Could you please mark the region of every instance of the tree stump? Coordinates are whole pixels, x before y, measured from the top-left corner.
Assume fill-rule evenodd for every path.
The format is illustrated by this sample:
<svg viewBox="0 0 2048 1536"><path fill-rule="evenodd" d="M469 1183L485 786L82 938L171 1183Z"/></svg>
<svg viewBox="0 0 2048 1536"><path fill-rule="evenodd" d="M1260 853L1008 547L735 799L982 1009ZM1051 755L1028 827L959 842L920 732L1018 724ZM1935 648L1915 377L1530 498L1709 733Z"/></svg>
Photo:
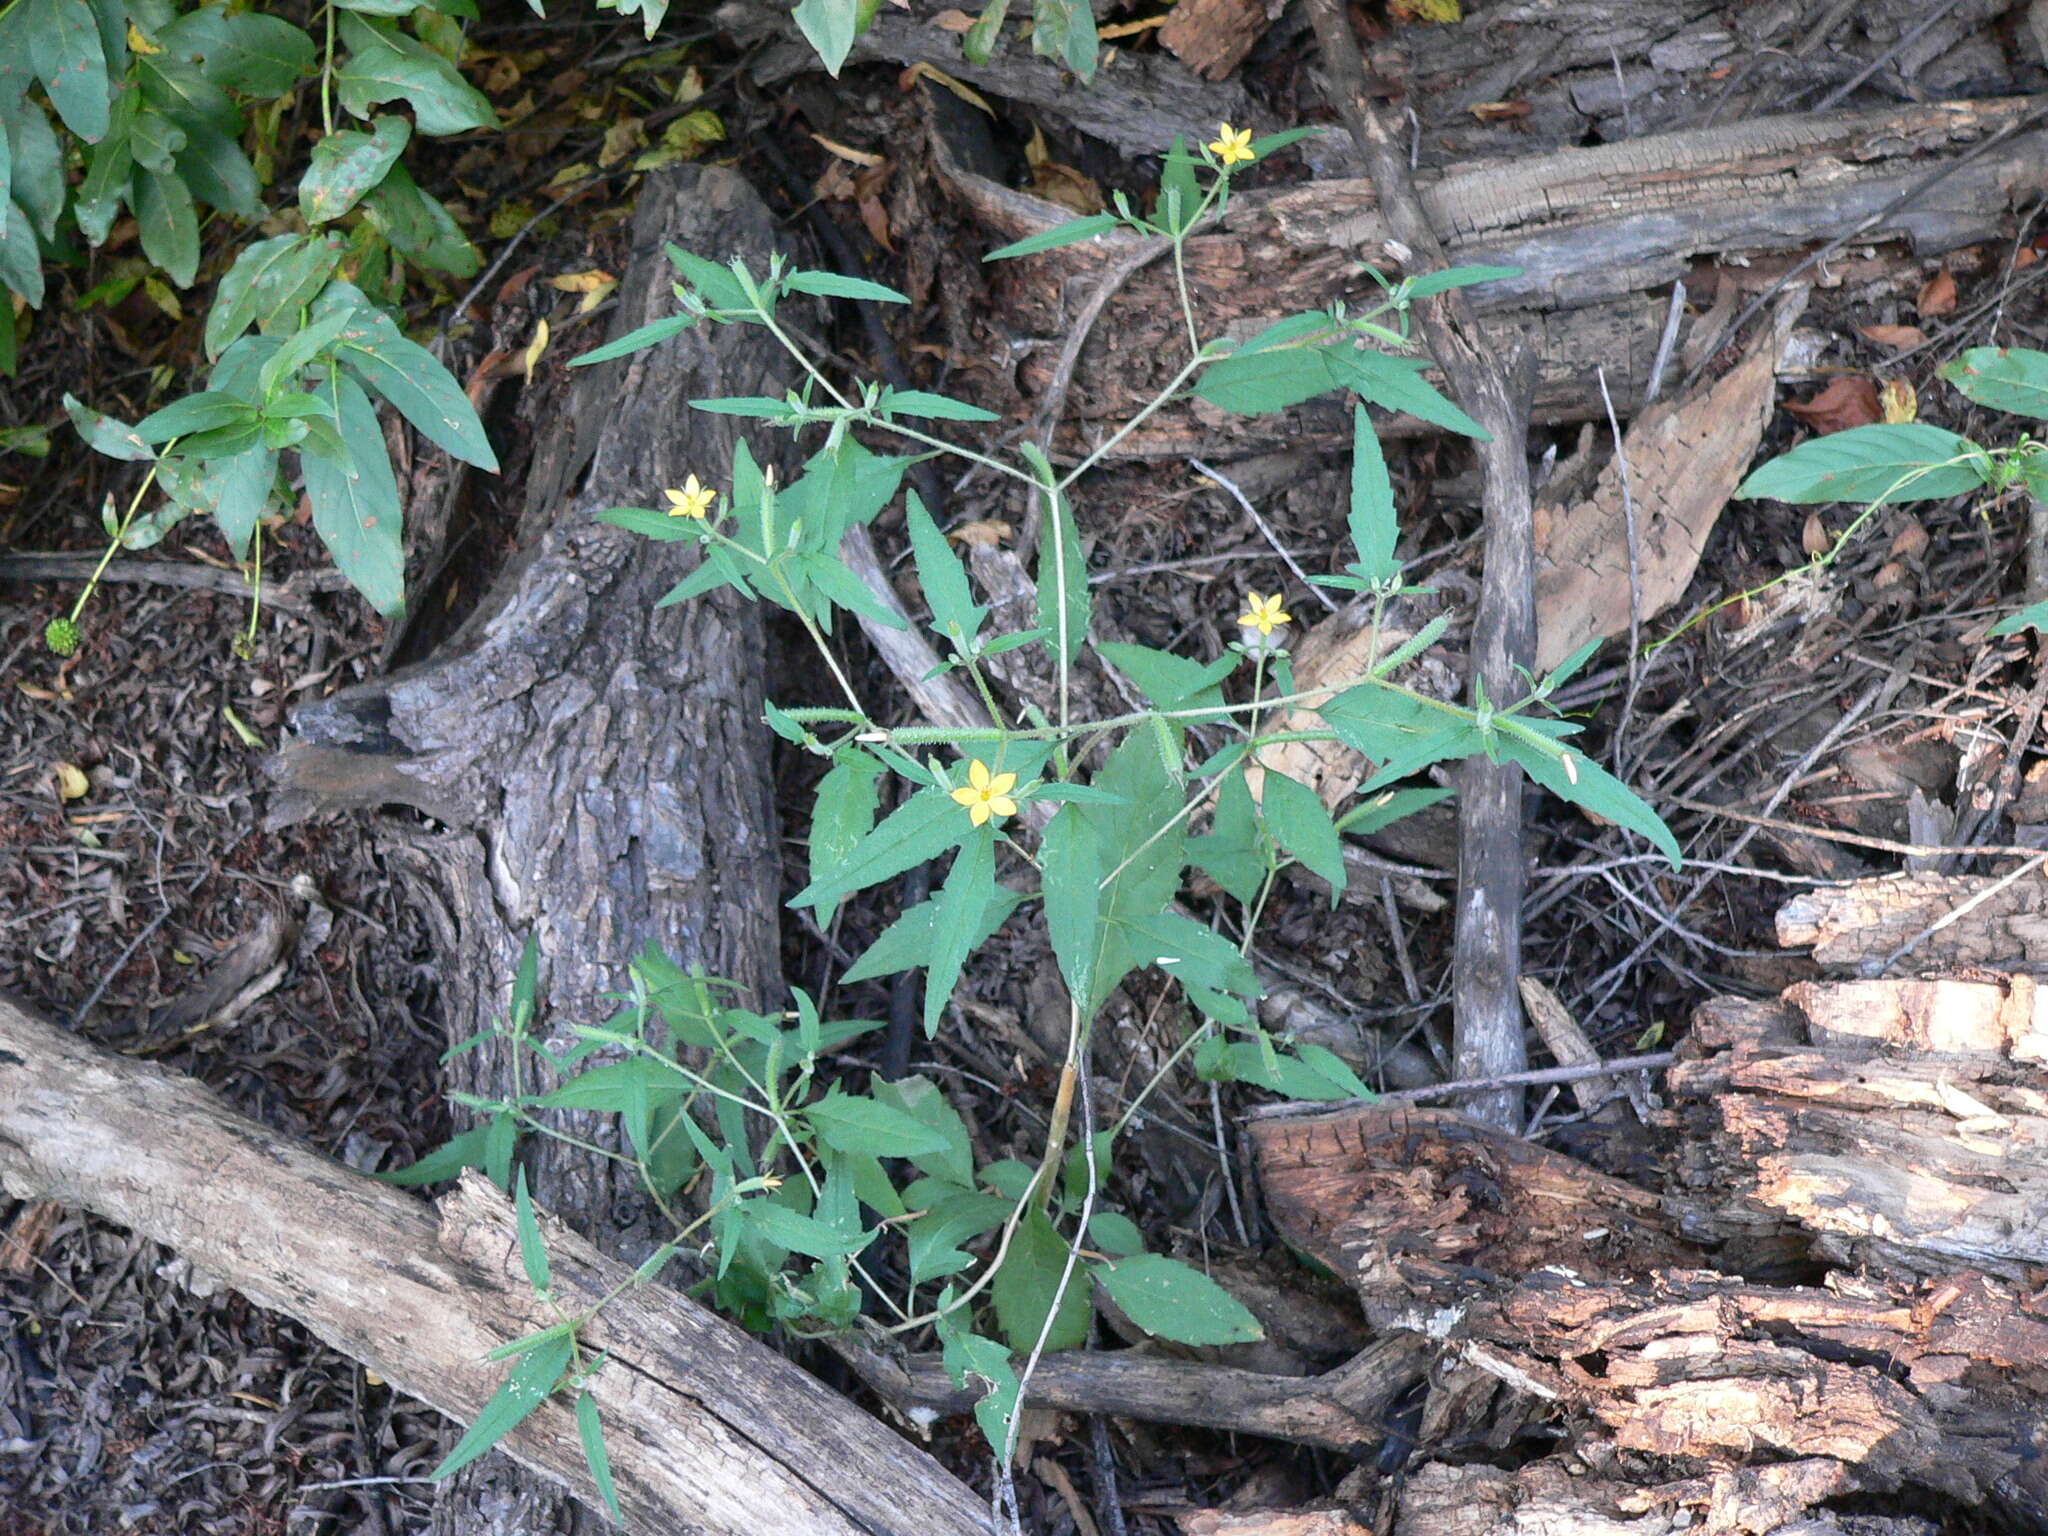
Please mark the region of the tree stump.
<svg viewBox="0 0 2048 1536"><path fill-rule="evenodd" d="M649 351L574 374L561 419L542 422L526 489L523 546L443 656L307 706L272 771L283 787L273 822L340 807L410 806L442 824L433 830L388 821L388 848L430 910L442 957L442 984L451 1043L469 1037L503 1012L525 935L538 937L540 1029L552 1049L569 1045L568 1025L608 1017L629 955L651 939L672 958L737 982L761 1005L779 1000L779 855L762 718L762 637L757 612L723 593L657 612L654 604L697 560L694 544L653 542L593 519L607 505L646 504L691 473L721 481L738 433L732 418L689 411L691 397L781 393L780 352L758 328L693 328ZM675 312L665 240L719 261L738 255L760 270L775 244L769 211L738 176L690 166L649 178L639 202L612 335ZM537 1201L616 1256L635 1263L661 1240L626 1165L550 1139L533 1143L522 1158ZM440 1509L436 1530L467 1535L568 1529L573 1517L562 1493L496 1457L476 1465ZM450 1062L449 1087L484 1096L510 1092L509 1061L496 1043ZM612 1117L564 1111L561 1129L605 1147L619 1144Z"/></svg>

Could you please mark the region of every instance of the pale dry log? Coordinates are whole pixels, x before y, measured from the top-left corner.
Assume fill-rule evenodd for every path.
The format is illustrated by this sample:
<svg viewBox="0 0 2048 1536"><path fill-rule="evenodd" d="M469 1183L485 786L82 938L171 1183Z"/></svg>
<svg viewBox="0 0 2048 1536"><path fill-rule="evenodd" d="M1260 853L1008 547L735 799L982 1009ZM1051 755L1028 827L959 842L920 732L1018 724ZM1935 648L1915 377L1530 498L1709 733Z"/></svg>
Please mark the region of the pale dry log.
<svg viewBox="0 0 2048 1536"><path fill-rule="evenodd" d="M76 1204L167 1246L258 1304L283 1312L396 1387L463 1421L472 1420L508 1369L483 1357L499 1345L558 1320L525 1279L510 1202L473 1174L435 1211L412 1196L354 1172L236 1112L201 1085L144 1062L103 1052L0 1000L0 1181L13 1196ZM983 1504L929 1458L744 1333L661 1286L630 1289L605 1310L587 1337L614 1358L590 1385L603 1414L621 1505L636 1530L810 1536L952 1536L988 1529ZM529 1472L594 1501L572 1413L562 1400L543 1405L504 1445ZM551 1218L542 1218L557 1302L568 1313L588 1307L629 1279L631 1273Z"/></svg>
<svg viewBox="0 0 2048 1536"><path fill-rule="evenodd" d="M1816 888L1800 894L1780 908L1776 922L1777 943L1787 948L1811 946L1816 962L1856 970L1885 961L1910 940L1925 934L1903 960L1913 970L1989 967L2038 973L2048 972L2048 882L2038 872L1993 890L1998 878L1918 873ZM1933 932L1927 931L1952 916L1954 920Z"/></svg>

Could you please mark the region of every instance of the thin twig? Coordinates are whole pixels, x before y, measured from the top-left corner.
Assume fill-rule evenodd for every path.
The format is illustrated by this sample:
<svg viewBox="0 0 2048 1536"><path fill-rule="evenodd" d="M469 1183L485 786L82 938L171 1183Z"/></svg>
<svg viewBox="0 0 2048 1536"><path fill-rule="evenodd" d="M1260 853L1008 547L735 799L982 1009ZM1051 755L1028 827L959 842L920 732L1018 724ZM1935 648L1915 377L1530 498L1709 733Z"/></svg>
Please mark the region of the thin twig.
<svg viewBox="0 0 2048 1536"><path fill-rule="evenodd" d="M1660 1070L1674 1064L1676 1052L1666 1051L1579 1065L1537 1069L1483 1078L1467 1079L1413 1089L1389 1091L1371 1099L1282 1103L1256 1106L1245 1112L1248 1119L1294 1118L1386 1103L1418 1102L1466 1094L1491 1093L1506 1088L1565 1084L1636 1071Z"/></svg>
<svg viewBox="0 0 2048 1536"><path fill-rule="evenodd" d="M1629 619L1628 648L1628 682L1620 720L1614 735L1614 758L1617 777L1628 778L1623 756L1630 738L1630 728L1641 685L1641 606L1639 529L1626 446L1602 366L1595 371L1613 439L1624 511L1628 575Z"/></svg>
<svg viewBox="0 0 2048 1536"><path fill-rule="evenodd" d="M1237 502L1296 578L1332 613L1337 612L1340 606L1321 586L1314 583L1250 500L1235 483L1199 459L1190 458L1189 462L1194 469L1230 494Z"/></svg>

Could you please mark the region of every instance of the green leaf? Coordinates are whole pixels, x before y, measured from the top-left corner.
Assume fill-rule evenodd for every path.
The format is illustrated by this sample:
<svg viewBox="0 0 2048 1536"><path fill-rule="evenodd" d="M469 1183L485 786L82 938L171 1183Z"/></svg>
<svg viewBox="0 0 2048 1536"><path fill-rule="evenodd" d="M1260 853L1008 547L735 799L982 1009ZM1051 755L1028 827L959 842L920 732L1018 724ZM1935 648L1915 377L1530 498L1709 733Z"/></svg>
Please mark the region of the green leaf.
<svg viewBox="0 0 2048 1536"><path fill-rule="evenodd" d="M1408 280L1408 292L1411 298L1425 298L1451 289L1510 279L1522 275L1522 268L1485 265L1470 265L1450 268L1413 277Z"/></svg>
<svg viewBox="0 0 2048 1536"><path fill-rule="evenodd" d="M988 423L1001 420L1000 415L977 406L925 391L891 389L884 392L876 409L885 416L908 416L928 419Z"/></svg>
<svg viewBox="0 0 2048 1536"><path fill-rule="evenodd" d="M224 89L263 99L279 97L315 69L315 43L302 29L277 16L250 11L230 13L224 5L208 4L183 14L157 32L156 43L175 56L200 63L208 80Z"/></svg>
<svg viewBox="0 0 2048 1536"><path fill-rule="evenodd" d="M994 897L994 827L986 825L973 831L961 845L945 885L938 896L934 924L934 939L925 990L924 1027L928 1038L935 1037L971 948L972 924Z"/></svg>
<svg viewBox="0 0 2048 1536"><path fill-rule="evenodd" d="M870 1097L846 1095L835 1087L825 1098L805 1108L803 1115L820 1141L840 1151L884 1157L913 1157L946 1151L948 1142L942 1134L905 1112Z"/></svg>
<svg viewBox="0 0 2048 1536"><path fill-rule="evenodd" d="M1331 885L1333 906L1348 882L1340 839L1331 816L1316 792L1286 775L1269 769L1263 779L1262 806L1265 825L1282 848Z"/></svg>
<svg viewBox="0 0 2048 1536"><path fill-rule="evenodd" d="M141 105L140 90L122 90L114 100L109 130L94 148L85 177L74 200L74 213L81 232L91 246L103 244L122 205L129 199L134 162L129 143L129 135Z"/></svg>
<svg viewBox="0 0 2048 1536"><path fill-rule="evenodd" d="M974 1262L963 1246L1002 1225L1013 1208L1012 1202L997 1196L963 1192L940 1201L907 1225L905 1230L912 1284L917 1285L958 1272Z"/></svg>
<svg viewBox="0 0 2048 1536"><path fill-rule="evenodd" d="M1047 634L1046 646L1062 679L1071 672L1087 639L1091 616L1091 601L1085 552L1068 498L1051 489L1052 477L1049 464L1041 469L1041 499L1050 503L1040 544L1037 574L1038 624Z"/></svg>
<svg viewBox="0 0 2048 1536"><path fill-rule="evenodd" d="M1041 1210L1033 1208L1019 1222L1002 1265L991 1282L992 1301L1001 1332L1015 1350L1026 1353L1038 1347L1042 1332L1047 1352L1079 1348L1086 1342L1090 1309L1086 1267L1076 1262L1068 1273L1069 1247Z"/></svg>
<svg viewBox="0 0 2048 1536"><path fill-rule="evenodd" d="M996 40L1008 11L1010 0L988 0L981 14L960 40L963 56L976 65L986 65L990 61Z"/></svg>
<svg viewBox="0 0 2048 1536"><path fill-rule="evenodd" d="M815 799L809 838L809 871L812 882L832 874L872 830L879 801L880 764L868 754L852 747L836 754L833 766L820 782ZM829 925L836 903L821 903L816 916L821 925Z"/></svg>
<svg viewBox="0 0 2048 1536"><path fill-rule="evenodd" d="M598 1406L589 1390L578 1391L576 1402L576 1415L579 1437L593 1483L615 1524L624 1525L624 1517L618 1500L608 1455L603 1439Z"/></svg>
<svg viewBox="0 0 2048 1536"><path fill-rule="evenodd" d="M313 238L293 233L259 241L245 249L220 281L205 326L207 356L216 358L253 325L269 330L281 323L296 323L299 313L327 282L343 253L342 241L332 235Z"/></svg>
<svg viewBox="0 0 2048 1536"><path fill-rule="evenodd" d="M790 291L813 295L909 305L908 297L878 283L828 272L801 271L790 274L784 281L784 287Z"/></svg>
<svg viewBox="0 0 2048 1536"><path fill-rule="evenodd" d="M341 35L352 51L334 74L341 105L354 116L368 120L377 105L399 99L413 109L419 131L439 136L498 126L496 115L487 98L466 82L446 58L399 32L389 23L345 13L340 16Z"/></svg>
<svg viewBox="0 0 2048 1536"><path fill-rule="evenodd" d="M1812 438L1755 469L1733 493L1740 498L1770 498L1798 504L1834 502L1900 502L1968 494L1986 483L1980 468L1982 449L1956 433L1921 422L1870 425Z"/></svg>
<svg viewBox="0 0 2048 1536"><path fill-rule="evenodd" d="M372 1175L380 1181L403 1187L414 1187L455 1178L464 1168L483 1168L491 1124L485 1123L463 1132L406 1167Z"/></svg>
<svg viewBox="0 0 2048 1536"><path fill-rule="evenodd" d="M33 308L41 305L44 295L44 280L41 255L31 220L18 203L10 200L0 206L0 214L4 214L4 223L0 223L0 288L11 288L22 295Z"/></svg>
<svg viewBox="0 0 2048 1536"><path fill-rule="evenodd" d="M445 1478L493 1448L549 1397L572 1357L574 1336L565 1330L521 1355L505 1382L486 1404L473 1424L430 1476L437 1480Z"/></svg>
<svg viewBox="0 0 2048 1536"><path fill-rule="evenodd" d="M1989 407L2048 421L2048 353L2033 349L1973 347L1940 368L1938 373L1973 401Z"/></svg>
<svg viewBox="0 0 2048 1536"><path fill-rule="evenodd" d="M145 442L153 444L238 423L253 421L257 415L256 408L231 394L209 391L181 398L146 417L135 426L135 434Z"/></svg>
<svg viewBox="0 0 2048 1536"><path fill-rule="evenodd" d="M791 14L798 28L815 49L829 74L837 77L860 30L860 7L857 0L799 0Z"/></svg>
<svg viewBox="0 0 2048 1536"><path fill-rule="evenodd" d="M2048 635L2048 599L2027 606L2000 620L1987 634L1992 638L1999 638L2029 627Z"/></svg>
<svg viewBox="0 0 2048 1536"><path fill-rule="evenodd" d="M517 1174L515 1189L515 1216L523 1267L530 1283L537 1294L545 1296L550 1286L551 1270L528 1189L525 1168L520 1168Z"/></svg>
<svg viewBox="0 0 2048 1536"><path fill-rule="evenodd" d="M652 321L570 361L569 367L583 367L612 360L652 347L681 333L695 323L692 316L677 315Z"/></svg>
<svg viewBox="0 0 2048 1536"><path fill-rule="evenodd" d="M1265 1337L1257 1320L1245 1306L1205 1274L1175 1260L1156 1254L1141 1254L1115 1262L1094 1265L1094 1275L1107 1294L1135 1325L1154 1336L1189 1345L1222 1345L1253 1342Z"/></svg>
<svg viewBox="0 0 2048 1536"><path fill-rule="evenodd" d="M394 616L403 606L404 555L398 491L373 406L356 382L332 369L327 386L346 457L341 463L313 451L300 454L315 527L341 572L380 613Z"/></svg>
<svg viewBox="0 0 2048 1536"><path fill-rule="evenodd" d="M958 1332L956 1328L941 1322L942 1360L955 1386L965 1388L980 1382L987 1388L975 1405L975 1418L989 1446L997 1456L1007 1456L1011 1449L1011 1430L1019 1405L1021 1389L1009 1352L1002 1344L979 1335Z"/></svg>
<svg viewBox="0 0 2048 1536"><path fill-rule="evenodd" d="M1220 408L1243 416L1275 413L1344 386L1346 379L1337 362L1340 347L1325 345L1254 351L1249 345L1207 367L1194 386L1193 394Z"/></svg>
<svg viewBox="0 0 2048 1536"><path fill-rule="evenodd" d="M75 428L90 447L100 454L123 461L146 462L156 459L156 453L132 426L85 406L67 392L62 398L63 405Z"/></svg>
<svg viewBox="0 0 2048 1536"><path fill-rule="evenodd" d="M363 217L373 225L400 255L418 266L460 278L472 277L482 267L482 257L440 200L417 186L404 162L392 165L384 179L365 196L360 206Z"/></svg>
<svg viewBox="0 0 2048 1536"><path fill-rule="evenodd" d="M1103 869L1098 836L1081 809L1069 805L1055 815L1045 829L1040 851L1041 881L1047 925L1054 953L1070 994L1087 1018L1092 1016L1097 1005L1096 982L1101 942Z"/></svg>
<svg viewBox="0 0 2048 1536"><path fill-rule="evenodd" d="M1154 964L1188 986L1255 1000L1263 990L1252 968L1235 945L1212 930L1179 913L1169 911L1124 919L1135 954L1143 963Z"/></svg>
<svg viewBox="0 0 2048 1536"><path fill-rule="evenodd" d="M1220 684L1235 671L1241 659L1239 652L1229 652L1207 664L1147 646L1122 642L1102 642L1094 649L1129 678L1152 704L1163 710L1221 708L1224 702Z"/></svg>
<svg viewBox="0 0 2048 1536"><path fill-rule="evenodd" d="M974 601L965 569L914 490L906 496L906 521L920 583L933 619L933 629L962 653L967 654L989 611Z"/></svg>
<svg viewBox="0 0 2048 1536"><path fill-rule="evenodd" d="M195 281L199 259L198 224L194 199L185 182L176 175L143 169L137 172L134 184L136 217L144 254L167 274L178 287L188 287Z"/></svg>
<svg viewBox="0 0 2048 1536"><path fill-rule="evenodd" d="M624 1114L638 1105L650 1109L681 1100L689 1090L688 1082L675 1066L646 1056L633 1056L624 1060L605 1063L586 1069L534 1100L539 1107L584 1110Z"/></svg>
<svg viewBox="0 0 2048 1536"><path fill-rule="evenodd" d="M413 131L409 120L395 116L381 116L373 120L372 131L340 130L328 134L313 145L308 166L297 187L300 213L310 225L333 220L349 212L380 181L402 153Z"/></svg>
<svg viewBox="0 0 2048 1536"><path fill-rule="evenodd" d="M153 171L168 173L174 170L174 157L187 143L187 134L167 117L153 109L139 112L130 135L130 149L138 165Z"/></svg>
<svg viewBox="0 0 2048 1536"><path fill-rule="evenodd" d="M1156 215L1162 230L1169 235L1179 234L1190 228L1201 201L1201 192L1196 173L1196 161L1188 149L1183 136L1177 134L1164 159Z"/></svg>
<svg viewBox="0 0 2048 1536"><path fill-rule="evenodd" d="M937 939L937 900L928 900L908 909L891 924L841 978L844 984L892 974L928 963ZM971 927L971 948L977 948L1002 927L1012 911L1025 899L1022 893L999 887L983 912Z"/></svg>
<svg viewBox="0 0 2048 1536"><path fill-rule="evenodd" d="M911 1155L911 1162L923 1172L965 1189L973 1184L974 1163L971 1143L965 1123L934 1082L921 1076L911 1076L892 1082L876 1082L871 1090L877 1101L898 1109L932 1130L944 1143L942 1150Z"/></svg>
<svg viewBox="0 0 2048 1536"><path fill-rule="evenodd" d="M1089 1239L1094 1246L1113 1257L1126 1257L1144 1252L1145 1244L1142 1232L1130 1219L1116 1212L1098 1209L1091 1215L1088 1225Z"/></svg>
<svg viewBox="0 0 2048 1536"><path fill-rule="evenodd" d="M984 262L1018 258L1065 246L1105 234L1119 227L1121 221L1111 214L1101 213L1074 219L1002 247L983 256Z"/></svg>
<svg viewBox="0 0 2048 1536"><path fill-rule="evenodd" d="M972 829L967 812L943 792L923 790L885 818L830 877L812 880L789 904L794 907L813 905L858 891L902 873L964 841Z"/></svg>
<svg viewBox="0 0 2048 1536"><path fill-rule="evenodd" d="M1454 792L1451 788L1431 786L1388 791L1366 798L1346 812L1337 822L1339 832L1367 836L1419 811L1449 798Z"/></svg>
<svg viewBox="0 0 2048 1536"><path fill-rule="evenodd" d="M110 124L110 84L107 54L90 0L22 0L29 63L66 126L86 143L97 143L107 134Z"/></svg>
<svg viewBox="0 0 2048 1536"><path fill-rule="evenodd" d="M739 1207L746 1221L776 1246L817 1259L849 1257L861 1251L870 1239L866 1233L846 1234L825 1222L769 1200L747 1200Z"/></svg>
<svg viewBox="0 0 2048 1536"><path fill-rule="evenodd" d="M1354 572L1367 582L1389 581L1399 576L1401 566L1395 555L1399 532L1393 493L1384 457L1365 407L1354 405L1354 452L1351 479L1349 521L1350 534L1359 557Z"/></svg>
<svg viewBox="0 0 2048 1536"><path fill-rule="evenodd" d="M1532 721L1505 721L1494 739L1500 755L1521 765L1531 778L1560 798L1591 811L1604 820L1629 828L1647 839L1666 855L1675 870L1682 864L1681 850L1673 834L1658 816L1622 782L1581 753L1543 739Z"/></svg>
<svg viewBox="0 0 2048 1536"><path fill-rule="evenodd" d="M1057 60L1084 83L1091 82L1096 68L1099 45L1099 36L1089 0L1034 0L1032 38L1034 53Z"/></svg>
<svg viewBox="0 0 2048 1536"><path fill-rule="evenodd" d="M0 153L0 162L12 162L0 176L0 207L12 196L45 241L54 238L58 220L66 201L65 166L62 148L44 110L28 97L16 97L10 102L0 88L0 132L10 141Z"/></svg>
<svg viewBox="0 0 2048 1536"><path fill-rule="evenodd" d="M1248 906L1255 902L1269 872L1265 849L1258 828L1255 805L1243 774L1234 771L1224 780L1211 821L1209 834L1189 840L1188 856L1226 892Z"/></svg>
<svg viewBox="0 0 2048 1536"><path fill-rule="evenodd" d="M1488 433L1421 377L1427 364L1422 360L1396 357L1381 352L1347 346L1340 348L1336 362L1347 386L1366 400L1392 411L1401 411L1437 426L1480 441L1491 440Z"/></svg>
<svg viewBox="0 0 2048 1536"><path fill-rule="evenodd" d="M356 289L343 282L330 282L313 309L319 321L341 321L334 338L336 355L359 381L391 403L417 431L454 456L493 473L500 467L482 424L461 385L430 352L402 336L393 322Z"/></svg>

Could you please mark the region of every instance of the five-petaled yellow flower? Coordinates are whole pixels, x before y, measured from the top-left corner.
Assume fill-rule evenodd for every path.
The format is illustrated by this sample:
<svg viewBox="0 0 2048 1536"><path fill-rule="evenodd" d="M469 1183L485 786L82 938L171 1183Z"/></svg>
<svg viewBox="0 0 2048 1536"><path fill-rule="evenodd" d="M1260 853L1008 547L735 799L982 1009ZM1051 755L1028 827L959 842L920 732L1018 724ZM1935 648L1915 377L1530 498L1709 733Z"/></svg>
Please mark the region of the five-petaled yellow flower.
<svg viewBox="0 0 2048 1536"><path fill-rule="evenodd" d="M1226 122L1219 125L1219 138L1206 146L1219 159L1226 170L1240 162L1247 163L1254 161L1256 156L1251 146L1252 133L1249 129L1235 130Z"/></svg>
<svg viewBox="0 0 2048 1536"><path fill-rule="evenodd" d="M973 825L978 828L994 818L1005 818L1017 813L1017 802L1010 796L1018 781L1018 775L1012 771L993 775L987 765L978 758L969 764L969 784L951 790L951 798L968 810Z"/></svg>
<svg viewBox="0 0 2048 1536"><path fill-rule="evenodd" d="M1237 620L1241 626L1256 628L1262 637L1270 636L1276 627L1291 622L1291 615L1283 609L1281 596L1263 597L1255 591L1247 593L1248 611Z"/></svg>
<svg viewBox="0 0 2048 1536"><path fill-rule="evenodd" d="M682 490L668 489L663 492L670 504L669 515L702 520L707 517L712 503L718 493L715 489L701 484L693 472L688 477Z"/></svg>

